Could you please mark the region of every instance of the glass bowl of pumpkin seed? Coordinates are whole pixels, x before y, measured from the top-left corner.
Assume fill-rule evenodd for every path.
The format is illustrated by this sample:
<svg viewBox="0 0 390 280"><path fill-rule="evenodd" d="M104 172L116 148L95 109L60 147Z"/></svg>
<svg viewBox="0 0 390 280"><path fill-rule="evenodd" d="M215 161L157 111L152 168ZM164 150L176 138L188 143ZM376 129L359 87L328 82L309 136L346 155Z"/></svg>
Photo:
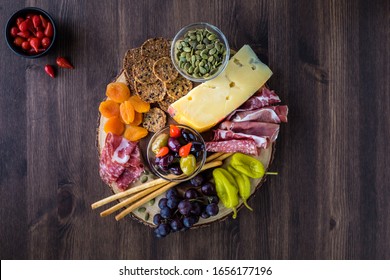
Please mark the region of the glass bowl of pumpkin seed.
<svg viewBox="0 0 390 280"><path fill-rule="evenodd" d="M173 64L179 73L186 78L195 82L204 82L214 78L221 74L227 65L230 55L230 50L227 39L220 29L211 24L203 22L199 22L197 23L193 23L182 28L176 35L173 40L171 47L171 56Z"/></svg>

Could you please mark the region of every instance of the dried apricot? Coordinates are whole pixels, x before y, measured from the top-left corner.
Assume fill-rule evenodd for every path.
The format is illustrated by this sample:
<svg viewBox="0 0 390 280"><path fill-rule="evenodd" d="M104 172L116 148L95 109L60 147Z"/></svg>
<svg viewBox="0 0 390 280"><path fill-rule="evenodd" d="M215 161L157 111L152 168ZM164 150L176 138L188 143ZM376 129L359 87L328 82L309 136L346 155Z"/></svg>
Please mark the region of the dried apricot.
<svg viewBox="0 0 390 280"><path fill-rule="evenodd" d="M137 141L144 137L148 134L148 132L145 128L137 126L128 125L125 130L124 135L125 138L130 141Z"/></svg>
<svg viewBox="0 0 390 280"><path fill-rule="evenodd" d="M118 135L122 135L125 129L125 125L122 123L118 117L112 117L110 118L109 118L104 126L104 131L107 133L111 132L112 133Z"/></svg>
<svg viewBox="0 0 390 280"><path fill-rule="evenodd" d="M143 114L136 111L135 112L134 118L133 122L129 123L130 125L137 126L141 124L143 120Z"/></svg>
<svg viewBox="0 0 390 280"><path fill-rule="evenodd" d="M135 113L135 111L133 105L128 101L126 101L120 104L120 113L121 117L124 122L124 123L129 124L134 121Z"/></svg>
<svg viewBox="0 0 390 280"><path fill-rule="evenodd" d="M150 109L150 104L141 100L139 96L135 95L133 96L131 96L128 101L130 101L133 106L135 110L136 111L140 113L144 113L149 111Z"/></svg>
<svg viewBox="0 0 390 280"><path fill-rule="evenodd" d="M126 84L119 82L115 82L108 84L106 90L106 94L109 98L118 103L121 103L127 100L130 96L130 91Z"/></svg>
<svg viewBox="0 0 390 280"><path fill-rule="evenodd" d="M102 115L107 118L110 118L115 116L119 116L120 111L119 106L119 104L111 100L107 100L100 103L99 110Z"/></svg>

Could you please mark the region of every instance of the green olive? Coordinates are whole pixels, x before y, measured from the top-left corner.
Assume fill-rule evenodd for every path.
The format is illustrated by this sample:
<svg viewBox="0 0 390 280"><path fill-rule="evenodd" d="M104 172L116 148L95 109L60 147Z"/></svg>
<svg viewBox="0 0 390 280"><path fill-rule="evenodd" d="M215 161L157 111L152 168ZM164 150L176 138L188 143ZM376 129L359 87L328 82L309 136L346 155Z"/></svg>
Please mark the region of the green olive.
<svg viewBox="0 0 390 280"><path fill-rule="evenodd" d="M152 151L156 154L158 153L159 149L165 146L167 146L169 137L169 135L165 133L158 135L157 137L152 144Z"/></svg>
<svg viewBox="0 0 390 280"><path fill-rule="evenodd" d="M188 176L192 174L195 171L196 167L196 159L194 155L190 154L186 157L184 157L180 158L180 167L183 173Z"/></svg>

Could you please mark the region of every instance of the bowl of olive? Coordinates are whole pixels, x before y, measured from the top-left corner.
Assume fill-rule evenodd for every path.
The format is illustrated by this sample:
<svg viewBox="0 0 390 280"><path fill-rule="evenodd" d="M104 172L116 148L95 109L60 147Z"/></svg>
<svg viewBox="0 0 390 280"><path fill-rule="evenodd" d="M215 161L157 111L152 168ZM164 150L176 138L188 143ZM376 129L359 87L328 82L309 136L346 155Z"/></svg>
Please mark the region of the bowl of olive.
<svg viewBox="0 0 390 280"><path fill-rule="evenodd" d="M226 68L230 55L230 50L228 42L222 31L213 25L203 22L198 22L186 26L181 29L174 38L171 47L171 58L175 67L180 74L186 78L195 82L204 82L212 79L218 76Z"/></svg>
<svg viewBox="0 0 390 280"><path fill-rule="evenodd" d="M151 171L158 176L169 181L186 181L197 175L201 170L205 162L207 154L205 147L205 143L201 135L193 129L185 125L178 125L171 124L171 125L164 127L153 135L148 144L147 151L147 158Z"/></svg>

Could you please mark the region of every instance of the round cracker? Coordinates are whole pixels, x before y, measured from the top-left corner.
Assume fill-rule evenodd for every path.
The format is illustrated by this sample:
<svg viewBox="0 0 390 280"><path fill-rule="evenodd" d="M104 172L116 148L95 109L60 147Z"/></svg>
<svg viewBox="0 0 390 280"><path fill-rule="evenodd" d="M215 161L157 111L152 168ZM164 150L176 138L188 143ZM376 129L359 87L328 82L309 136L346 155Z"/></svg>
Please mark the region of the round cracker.
<svg viewBox="0 0 390 280"><path fill-rule="evenodd" d="M145 84L150 84L154 83L158 80L156 76L154 75L153 70L153 66L155 62L156 61L152 59L147 57L144 57L139 61L134 64L132 68L133 69L132 73L135 80L140 83Z"/></svg>
<svg viewBox="0 0 390 280"><path fill-rule="evenodd" d="M133 76L132 72L128 72L125 68L124 72L125 78L130 90L131 94L136 94L135 84L135 80Z"/></svg>
<svg viewBox="0 0 390 280"><path fill-rule="evenodd" d="M167 113L168 113L168 109L170 105L176 101L175 99L167 95L166 95L164 99L158 102L158 104L160 108L161 109Z"/></svg>
<svg viewBox="0 0 390 280"><path fill-rule="evenodd" d="M154 63L153 68L153 72L158 79L163 82L171 82L175 80L178 76L178 73L171 60L169 57L164 57L159 59Z"/></svg>
<svg viewBox="0 0 390 280"><path fill-rule="evenodd" d="M170 41L164 38L151 38L144 42L141 47L141 54L146 57L149 57L156 60L163 57L169 57L170 51L170 45L171 45Z"/></svg>
<svg viewBox="0 0 390 280"><path fill-rule="evenodd" d="M173 81L173 82L164 84L166 85L167 94L171 97L176 100L186 95L193 87L193 83L189 80L180 75Z"/></svg>
<svg viewBox="0 0 390 280"><path fill-rule="evenodd" d="M163 100L163 99L166 94L166 89L165 84L158 80L156 80L158 81L152 84L142 84L137 81L135 81L135 87L136 93L144 102L151 103L157 102Z"/></svg>
<svg viewBox="0 0 390 280"><path fill-rule="evenodd" d="M133 65L137 62L143 58L143 57L141 54L141 48L139 47L140 48L135 48L127 50L127 51L125 54L123 61L123 68L129 72L130 73L131 73Z"/></svg>
<svg viewBox="0 0 390 280"><path fill-rule="evenodd" d="M165 126L166 122L166 114L161 109L157 108L151 108L148 112L144 113L142 126L151 132L156 132Z"/></svg>

